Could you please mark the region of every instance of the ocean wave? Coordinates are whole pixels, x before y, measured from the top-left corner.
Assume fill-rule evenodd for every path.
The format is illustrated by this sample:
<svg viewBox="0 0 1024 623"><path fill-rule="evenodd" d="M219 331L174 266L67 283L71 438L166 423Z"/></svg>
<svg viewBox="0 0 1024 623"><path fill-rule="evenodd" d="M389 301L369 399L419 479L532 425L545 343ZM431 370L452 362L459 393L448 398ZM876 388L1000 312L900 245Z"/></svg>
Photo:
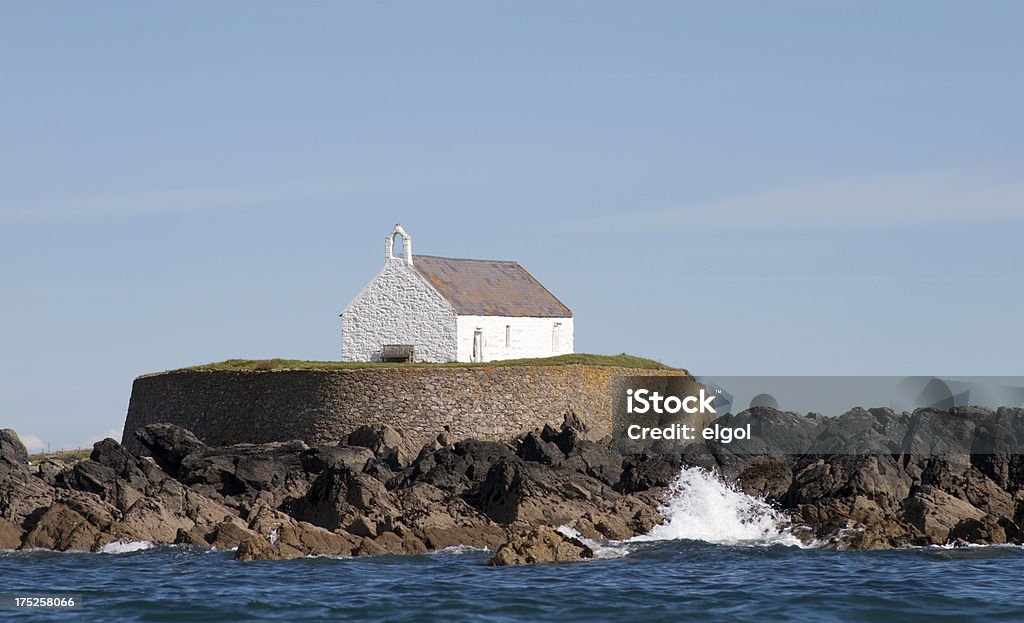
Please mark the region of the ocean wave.
<svg viewBox="0 0 1024 623"><path fill-rule="evenodd" d="M122 540L109 543L105 545L100 549L99 553L108 554L120 554L134 552L149 549L154 547L154 543L147 541L126 541Z"/></svg>
<svg viewBox="0 0 1024 623"><path fill-rule="evenodd" d="M659 510L666 520L647 534L632 538L629 542L692 540L724 545L776 545L808 547L790 531L787 518L761 498L753 497L725 483L714 474L698 467L684 467L670 487L671 495Z"/></svg>

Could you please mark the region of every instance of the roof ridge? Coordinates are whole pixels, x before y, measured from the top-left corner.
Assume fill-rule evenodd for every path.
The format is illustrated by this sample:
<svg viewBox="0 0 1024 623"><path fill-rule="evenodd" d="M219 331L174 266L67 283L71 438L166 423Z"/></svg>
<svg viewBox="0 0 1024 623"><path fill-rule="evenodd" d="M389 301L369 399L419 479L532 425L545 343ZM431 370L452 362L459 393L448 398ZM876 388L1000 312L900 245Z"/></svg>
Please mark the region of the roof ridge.
<svg viewBox="0 0 1024 623"><path fill-rule="evenodd" d="M422 254L413 254L413 258L421 257L428 258L446 260L471 261L472 262L490 262L495 263L518 264L517 260L497 260L473 258L463 258L439 256Z"/></svg>

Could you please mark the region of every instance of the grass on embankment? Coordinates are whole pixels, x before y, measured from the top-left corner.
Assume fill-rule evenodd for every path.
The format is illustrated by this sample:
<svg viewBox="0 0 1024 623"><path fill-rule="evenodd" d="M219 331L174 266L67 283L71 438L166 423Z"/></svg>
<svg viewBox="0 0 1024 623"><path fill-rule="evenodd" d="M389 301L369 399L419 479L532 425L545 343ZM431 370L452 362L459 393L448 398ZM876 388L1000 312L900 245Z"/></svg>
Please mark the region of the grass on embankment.
<svg viewBox="0 0 1024 623"><path fill-rule="evenodd" d="M93 448L77 448L79 449L63 450L54 452L30 454L28 458L32 463L36 463L46 461L51 461L59 463L72 463L84 460L89 458Z"/></svg>
<svg viewBox="0 0 1024 623"><path fill-rule="evenodd" d="M184 368L175 371L263 371L286 370L341 370L383 367L492 367L582 365L603 366L613 366L640 369L677 369L656 361L625 354L609 355L584 354L580 353L543 358L514 359L479 363L454 362L450 363L394 363L372 362L348 362L328 361L324 362L281 359L255 360L236 359Z"/></svg>

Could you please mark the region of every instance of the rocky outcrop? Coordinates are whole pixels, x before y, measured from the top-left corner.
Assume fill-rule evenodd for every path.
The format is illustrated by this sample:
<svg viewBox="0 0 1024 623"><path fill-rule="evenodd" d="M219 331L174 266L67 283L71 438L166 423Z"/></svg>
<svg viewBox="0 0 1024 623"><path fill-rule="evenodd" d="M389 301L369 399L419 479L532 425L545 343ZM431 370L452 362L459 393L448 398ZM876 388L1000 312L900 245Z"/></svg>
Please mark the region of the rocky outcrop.
<svg viewBox="0 0 1024 623"><path fill-rule="evenodd" d="M361 427L339 444L310 447L300 441L210 447L182 428L154 423L138 432L149 455L140 457L109 438L96 444L89 459L66 465L45 463L32 466L14 431L0 430L0 547L97 551L113 541L140 540L236 550L238 560L425 552L462 544L495 550L494 565L580 560L594 555L588 546L556 530L565 525L586 539L624 540L645 533L664 519L658 512L681 468L699 466L752 495L762 497L790 518L794 534L827 547L863 549L953 543L1019 543L1024 535L1024 462L1012 447L992 442L1024 435L1024 410L894 413L888 409L855 410L836 419L758 408L729 418L733 425L750 426L764 435L745 446L708 443L656 455L620 455L607 440L593 441L583 422L569 413L559 428L548 425L520 436L514 443L468 439L453 442L447 434L415 449L400 432L387 426ZM964 433L989 442L984 451L960 452ZM803 454L778 452L778 446L796 443L816 450Z"/></svg>
<svg viewBox="0 0 1024 623"><path fill-rule="evenodd" d="M567 536L549 526L540 526L520 535L515 535L505 544L500 547L490 561L491 566L507 566L564 562L575 562L592 558L594 554L593 550L578 539Z"/></svg>
<svg viewBox="0 0 1024 623"><path fill-rule="evenodd" d="M27 451L14 430L10 429L0 429L0 461L3 461L10 465L18 465L27 463L28 459Z"/></svg>
<svg viewBox="0 0 1024 623"><path fill-rule="evenodd" d="M714 470L746 492L762 496L791 515L793 523L823 545L839 548L871 549L939 544L961 541L976 543L1020 543L1024 508L1024 473L1021 469L1023 455L1014 453L1024 436L1024 409L1001 408L995 411L973 408L954 408L948 412L923 409L910 413L897 414L888 409L856 409L834 419L790 414L785 419L772 409L757 410L736 416L789 421L793 436L804 435L801 445L816 451L799 455L738 454L719 446L707 457L697 452L679 457L684 464L700 464ZM638 460L631 473L667 472L665 456ZM634 476L624 480L626 485L642 479ZM774 426L784 434L788 426Z"/></svg>

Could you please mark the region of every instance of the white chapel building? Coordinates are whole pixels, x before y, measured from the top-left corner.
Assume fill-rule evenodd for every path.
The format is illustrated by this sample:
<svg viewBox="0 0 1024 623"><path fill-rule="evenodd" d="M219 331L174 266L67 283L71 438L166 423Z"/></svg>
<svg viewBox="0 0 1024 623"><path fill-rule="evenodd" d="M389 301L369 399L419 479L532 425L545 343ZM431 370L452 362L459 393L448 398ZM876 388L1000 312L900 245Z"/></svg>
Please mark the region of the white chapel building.
<svg viewBox="0 0 1024 623"><path fill-rule="evenodd" d="M573 313L516 261L458 259L412 254L411 237L399 224L386 237L384 266L342 312L342 361L482 362L507 359L546 357L573 353ZM395 253L396 241L401 243L401 252Z"/></svg>

